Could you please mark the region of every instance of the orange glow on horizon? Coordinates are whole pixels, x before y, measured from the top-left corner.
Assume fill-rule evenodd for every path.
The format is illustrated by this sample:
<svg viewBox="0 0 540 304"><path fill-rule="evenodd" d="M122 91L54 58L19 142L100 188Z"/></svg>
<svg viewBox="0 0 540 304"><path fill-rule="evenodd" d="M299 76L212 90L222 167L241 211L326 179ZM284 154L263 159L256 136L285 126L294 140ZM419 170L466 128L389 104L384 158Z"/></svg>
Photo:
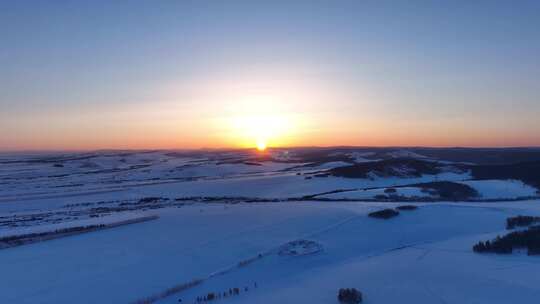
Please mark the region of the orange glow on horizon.
<svg viewBox="0 0 540 304"><path fill-rule="evenodd" d="M184 114L185 110L180 103L173 101L157 104L142 104L138 107L127 110L114 107L88 108L82 116L74 108L66 112L49 110L46 115L24 118L13 116L3 122L6 127L0 142L0 151L131 149L151 149L248 148L261 150L262 146L276 148L317 146L321 147L344 146L382 147L386 146L475 147L499 147L540 146L540 137L538 133L524 132L520 126L481 123L473 124L457 123L453 120L409 120L389 119L377 112L369 113L369 106L358 116L353 111L344 113L289 106L287 96L258 96L246 94L245 98L230 96L231 102L216 103L215 109L194 106L188 116ZM535 130L535 122L528 125L528 130ZM36 133L37 128L48 131ZM102 123L94 123L99 118Z"/></svg>

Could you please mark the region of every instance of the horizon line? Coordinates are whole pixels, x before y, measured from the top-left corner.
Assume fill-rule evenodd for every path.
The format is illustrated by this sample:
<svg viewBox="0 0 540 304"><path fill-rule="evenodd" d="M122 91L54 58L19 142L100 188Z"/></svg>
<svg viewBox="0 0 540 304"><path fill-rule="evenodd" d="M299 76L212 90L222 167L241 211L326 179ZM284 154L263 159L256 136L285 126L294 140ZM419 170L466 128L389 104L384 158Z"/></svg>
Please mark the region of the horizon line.
<svg viewBox="0 0 540 304"><path fill-rule="evenodd" d="M12 149L0 149L0 153L59 153L63 152L74 153L94 152L135 151L139 152L170 151L199 151L203 150L208 151L215 151L224 150L228 151L241 150L256 150L256 147L201 147L197 148L107 148L85 149ZM330 146L270 146L266 148L269 150L297 149L384 149L479 149L477 150L486 149L540 149L540 146L398 146L400 145L392 146L364 146L342 145Z"/></svg>

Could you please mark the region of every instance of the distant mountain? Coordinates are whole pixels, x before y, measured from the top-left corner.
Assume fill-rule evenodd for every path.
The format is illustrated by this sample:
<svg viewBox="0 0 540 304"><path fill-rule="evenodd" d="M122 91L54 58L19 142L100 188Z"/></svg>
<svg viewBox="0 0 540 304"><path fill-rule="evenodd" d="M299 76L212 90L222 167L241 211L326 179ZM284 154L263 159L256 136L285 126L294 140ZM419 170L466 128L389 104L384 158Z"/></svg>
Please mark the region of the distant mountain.
<svg viewBox="0 0 540 304"><path fill-rule="evenodd" d="M402 147L385 147L381 148L377 147L310 147L306 148L278 148L273 150L277 152L286 151L290 158L307 162L342 161L347 161L354 162L357 156L361 156L366 160L380 160L398 158L410 158L451 162L476 164L481 165L510 164L526 162L540 161L540 148L439 148L417 147L410 148Z"/></svg>
<svg viewBox="0 0 540 304"><path fill-rule="evenodd" d="M340 167L329 170L329 173L334 176L352 178L367 178L375 176L380 177L419 177L426 174L433 175L441 173L445 170L464 171L458 167L431 161L427 161L411 158L397 158L395 159L390 159L356 164L348 166Z"/></svg>
<svg viewBox="0 0 540 304"><path fill-rule="evenodd" d="M333 176L351 178L367 178L375 176L380 177L419 177L423 175L433 175L448 172L462 173L469 171L473 180L519 180L525 183L540 189L540 161L520 162L508 164L501 164L479 165L460 163L452 163L411 158L395 158L349 165L330 169L327 173Z"/></svg>

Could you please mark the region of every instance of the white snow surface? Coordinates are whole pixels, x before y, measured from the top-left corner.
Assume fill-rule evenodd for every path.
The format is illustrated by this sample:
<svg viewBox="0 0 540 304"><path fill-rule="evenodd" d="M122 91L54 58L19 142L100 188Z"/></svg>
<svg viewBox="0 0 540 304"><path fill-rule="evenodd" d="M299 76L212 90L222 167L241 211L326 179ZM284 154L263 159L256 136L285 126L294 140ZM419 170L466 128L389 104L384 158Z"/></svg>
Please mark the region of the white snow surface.
<svg viewBox="0 0 540 304"><path fill-rule="evenodd" d="M238 287L242 289L241 295L219 300L225 303L334 303L338 287L356 287L365 294L366 303L394 303L398 300L417 303L467 303L471 298L477 303L528 302L540 295L540 288L536 283L540 277L540 260L524 255L501 256L473 254L470 247L479 240L492 237L504 231L505 217L524 212L540 216L540 201L527 201L515 203L420 204L420 209L401 213L399 217L386 221L366 217L367 212L399 204L318 202L243 204L232 205L202 204L159 210L160 219L153 221L13 248L0 251L4 274L0 279L0 303L129 303L197 278L205 279L203 284L163 299L160 303L178 303L178 299L191 304L197 296ZM322 245L324 250L311 255L297 256L282 256L275 253L280 246L297 239L311 240ZM243 267L235 267L238 263L263 253L263 257Z"/></svg>
<svg viewBox="0 0 540 304"><path fill-rule="evenodd" d="M533 197L538 195L537 189L524 183L520 181L514 180L474 180L470 181L463 181L462 183L472 187L477 190L483 199L514 199L522 197Z"/></svg>
<svg viewBox="0 0 540 304"><path fill-rule="evenodd" d="M131 303L200 278L203 283L161 300L157 303L194 303L196 297L237 287L241 289L240 295L218 299L214 303L336 303L337 289L355 287L364 293L365 303L533 303L540 295L540 259L521 254L504 256L474 254L471 249L474 243L505 233L505 218L519 214L540 216L540 201L457 203L410 203L421 207L414 211L401 211L399 216L386 221L367 217L368 212L402 205L395 203L318 201L249 203L241 199L225 205L222 201L201 203L195 200L174 200L189 197L242 197L276 199L294 198L339 190L350 190L321 196L332 199L351 198L362 200L384 193L385 188L439 180L462 182L476 189L488 200L535 196L536 189L515 181L472 181L469 173L448 172L416 178L384 178L375 176L367 179L328 177L310 177L314 167L302 167L303 162L290 162L291 157L284 152L275 160L254 161L247 159L243 152L203 153L195 154L157 151L137 152L59 153L44 158L41 154L1 155L0 174L0 236L49 231L61 228L112 222L157 214L160 219L1 250L0 303L80 303ZM153 209L152 204L140 209L115 211L123 203L134 204L147 197L158 197L177 206ZM278 255L279 249L297 240L307 240L318 246L305 246L310 254ZM414 187L396 187L397 194L409 197L427 195ZM343 164L337 162L322 164L318 171ZM106 209L97 217L89 217L98 208ZM21 218L20 223L12 223L13 218Z"/></svg>

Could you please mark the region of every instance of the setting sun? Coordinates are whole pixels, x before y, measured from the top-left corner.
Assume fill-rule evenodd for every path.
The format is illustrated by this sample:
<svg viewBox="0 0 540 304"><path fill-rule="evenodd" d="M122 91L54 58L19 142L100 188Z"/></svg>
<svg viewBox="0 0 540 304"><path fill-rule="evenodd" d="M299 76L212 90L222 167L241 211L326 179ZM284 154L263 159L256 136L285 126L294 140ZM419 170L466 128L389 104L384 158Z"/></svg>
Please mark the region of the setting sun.
<svg viewBox="0 0 540 304"><path fill-rule="evenodd" d="M259 151L263 151L266 150L267 146L266 142L263 140L258 140L257 143L257 148Z"/></svg>
<svg viewBox="0 0 540 304"><path fill-rule="evenodd" d="M230 123L231 129L229 134L230 140L243 147L254 147L263 152L270 144L273 146L279 146L285 143L285 138L289 136L293 131L293 126L291 118L283 115L274 115L254 115L238 116L230 118Z"/></svg>

